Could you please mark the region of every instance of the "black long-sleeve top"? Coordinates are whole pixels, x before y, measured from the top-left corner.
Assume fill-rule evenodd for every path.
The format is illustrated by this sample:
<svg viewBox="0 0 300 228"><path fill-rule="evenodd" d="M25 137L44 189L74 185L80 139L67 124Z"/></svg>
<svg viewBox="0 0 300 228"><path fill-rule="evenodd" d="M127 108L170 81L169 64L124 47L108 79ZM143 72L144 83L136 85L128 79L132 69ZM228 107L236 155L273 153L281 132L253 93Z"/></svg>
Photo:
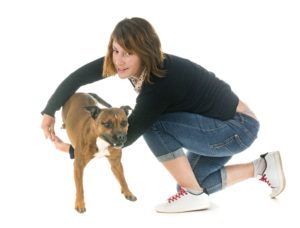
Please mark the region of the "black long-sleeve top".
<svg viewBox="0 0 300 228"><path fill-rule="evenodd" d="M134 109L128 119L129 125L126 146L131 144L139 137L164 113L179 112L186 112L195 113L209 117L223 120L227 120L233 118L239 100L227 83L217 78L213 73L208 71L199 65L183 58L172 55L165 54L163 67L166 72L165 76L161 78L151 74L151 83L143 83L141 90L136 99L136 104ZM78 88L84 85L103 79L102 73L104 58L102 57L81 67L67 77L58 87L49 100L45 108L42 112L54 117L56 111L60 109L71 95L75 93Z"/></svg>

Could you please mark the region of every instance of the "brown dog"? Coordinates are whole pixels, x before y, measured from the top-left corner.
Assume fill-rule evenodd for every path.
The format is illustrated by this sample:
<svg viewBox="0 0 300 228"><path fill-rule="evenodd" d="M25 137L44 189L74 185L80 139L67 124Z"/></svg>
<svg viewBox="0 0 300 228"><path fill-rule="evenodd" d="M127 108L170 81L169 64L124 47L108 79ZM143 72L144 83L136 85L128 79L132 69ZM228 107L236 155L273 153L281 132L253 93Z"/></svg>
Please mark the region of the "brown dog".
<svg viewBox="0 0 300 228"><path fill-rule="evenodd" d="M80 93L76 93L64 104L62 112L63 126L66 130L71 143L75 150L74 171L74 175L76 187L76 197L75 208L80 214L86 211L84 199L83 182L83 172L85 167L90 160L94 158L97 152L102 153L107 157L111 165L111 169L121 186L121 191L127 200L135 201L136 197L131 192L128 187L125 179L121 162L122 147L126 140L128 126L127 117L130 107L126 106L119 108L99 108L99 101L107 107L110 106L95 94ZM96 143L101 141L107 143L107 145L104 144L100 145Z"/></svg>

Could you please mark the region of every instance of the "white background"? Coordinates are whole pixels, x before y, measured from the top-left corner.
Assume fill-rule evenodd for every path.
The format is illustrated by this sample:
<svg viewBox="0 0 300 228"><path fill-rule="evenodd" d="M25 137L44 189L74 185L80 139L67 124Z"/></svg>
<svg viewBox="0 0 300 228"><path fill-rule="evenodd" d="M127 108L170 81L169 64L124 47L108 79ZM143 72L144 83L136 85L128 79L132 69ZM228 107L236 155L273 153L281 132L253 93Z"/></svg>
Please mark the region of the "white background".
<svg viewBox="0 0 300 228"><path fill-rule="evenodd" d="M300 9L296 1L283 0L221 1L175 1L128 1L54 0L49 1L35 0L5 0L0 2L0 73L1 77L0 92L1 111L0 206L0 227L153 227L180 227L184 226L205 227L276 227L299 223L299 195L298 190L299 156L299 83L300 37L299 33ZM212 209L207 211L171 215L159 214L154 211L155 205L175 193L175 183L153 156L141 138L132 146L125 149L123 155L123 164L128 184L139 200L133 203L124 199L105 159L93 160L85 170L85 189L87 212L81 215L74 210L75 191L72 162L65 153L58 152L50 142L44 139L40 126L42 119L40 113L57 86L65 77L82 65L105 54L109 37L116 23L124 18L135 16L143 17L153 24L159 35L165 52L191 59L214 73L220 78L231 84L233 90L255 111L261 122L261 129L259 137L252 147L234 158L230 163L251 161L266 151L281 150L287 179L287 189L275 200L268 199L269 190L265 184L253 179L231 187L218 193L211 195ZM128 82L114 77L80 89L84 91L95 92L115 106L129 104L134 106L135 94ZM65 133L61 128L60 112L56 114L56 133L67 141Z"/></svg>

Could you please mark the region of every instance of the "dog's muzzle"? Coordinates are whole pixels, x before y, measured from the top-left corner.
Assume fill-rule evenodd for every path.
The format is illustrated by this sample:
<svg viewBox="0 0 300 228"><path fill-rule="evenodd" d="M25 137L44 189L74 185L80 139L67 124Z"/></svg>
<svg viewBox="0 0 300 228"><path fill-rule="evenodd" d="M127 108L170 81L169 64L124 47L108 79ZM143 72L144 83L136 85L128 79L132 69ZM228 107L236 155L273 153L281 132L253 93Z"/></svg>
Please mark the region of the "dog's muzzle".
<svg viewBox="0 0 300 228"><path fill-rule="evenodd" d="M113 135L113 137L107 136L108 135L103 136L103 139L109 143L112 147L119 148L123 147L124 143L126 142L127 138L126 134L120 134L122 133Z"/></svg>
<svg viewBox="0 0 300 228"><path fill-rule="evenodd" d="M119 134L115 136L115 141L114 139L111 145L114 147L123 147L123 146L127 139L127 136L124 134Z"/></svg>

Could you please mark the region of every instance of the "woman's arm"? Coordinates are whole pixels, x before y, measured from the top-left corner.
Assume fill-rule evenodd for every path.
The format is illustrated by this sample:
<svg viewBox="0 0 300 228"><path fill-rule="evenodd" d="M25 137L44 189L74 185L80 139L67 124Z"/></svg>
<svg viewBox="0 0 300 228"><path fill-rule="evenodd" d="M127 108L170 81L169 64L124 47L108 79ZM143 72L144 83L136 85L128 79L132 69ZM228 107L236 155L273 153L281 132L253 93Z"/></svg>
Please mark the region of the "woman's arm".
<svg viewBox="0 0 300 228"><path fill-rule="evenodd" d="M71 144L63 142L59 137L55 136L55 138L53 142L56 148L57 149L63 152L68 152L70 156L71 159L75 158L74 157L74 149Z"/></svg>
<svg viewBox="0 0 300 228"><path fill-rule="evenodd" d="M41 127L44 133L45 137L50 139L51 141L55 141L54 123L55 125L55 112L61 108L69 98L71 96L75 93L77 89L84 85L97 81L102 79L102 73L104 58L100 58L85 65L78 69L70 75L64 80L61 83L57 88L54 93L49 100L46 106L42 112L43 116Z"/></svg>
<svg viewBox="0 0 300 228"><path fill-rule="evenodd" d="M64 80L62 81L48 101L47 105L42 112L42 114L47 114L54 117L56 111L60 109L65 103L71 95L72 95L82 86L103 79L102 74L103 64L105 59L102 57L87 64L78 69L71 74Z"/></svg>

